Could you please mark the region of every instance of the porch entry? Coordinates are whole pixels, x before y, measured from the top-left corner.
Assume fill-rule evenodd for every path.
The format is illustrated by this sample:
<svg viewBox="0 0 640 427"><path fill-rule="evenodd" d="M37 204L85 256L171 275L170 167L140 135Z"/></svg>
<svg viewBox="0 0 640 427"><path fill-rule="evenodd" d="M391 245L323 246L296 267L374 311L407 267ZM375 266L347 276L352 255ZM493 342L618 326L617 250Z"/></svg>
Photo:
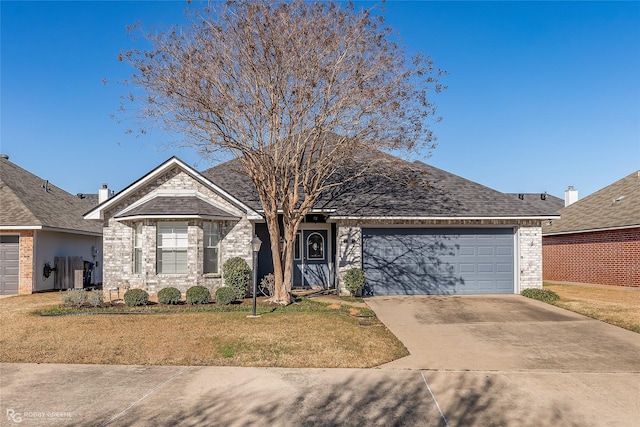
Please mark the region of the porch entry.
<svg viewBox="0 0 640 427"><path fill-rule="evenodd" d="M329 264L330 260L329 231L329 227L325 228L317 228L303 229L299 230L297 235L294 249L293 282L293 287L298 288L319 288L328 289L330 286L330 275Z"/></svg>

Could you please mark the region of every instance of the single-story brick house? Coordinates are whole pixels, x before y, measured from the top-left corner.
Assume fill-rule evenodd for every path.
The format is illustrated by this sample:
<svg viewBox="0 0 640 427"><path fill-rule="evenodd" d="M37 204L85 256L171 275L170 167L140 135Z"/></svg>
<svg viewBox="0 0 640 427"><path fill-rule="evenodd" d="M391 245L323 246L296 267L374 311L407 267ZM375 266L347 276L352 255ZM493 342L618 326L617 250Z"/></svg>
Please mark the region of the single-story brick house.
<svg viewBox="0 0 640 427"><path fill-rule="evenodd" d="M102 280L102 225L83 219L84 213L96 205L97 201L95 197L74 196L11 162L7 155L0 155L0 295L29 294L33 292L72 287L86 284L99 284ZM88 264L89 273L85 273L85 260ZM45 265L55 270L46 270ZM80 279L75 276L81 274Z"/></svg>
<svg viewBox="0 0 640 427"><path fill-rule="evenodd" d="M343 288L342 277L349 268L363 267L371 294L466 294L519 293L522 289L542 286L541 224L559 217L552 212L423 163L399 161L414 173L418 183L412 186L393 177L365 176L323 196L301 225L295 249L294 287ZM138 287L153 293L167 286L174 286L184 291L197 283L213 290L222 285L221 266L229 257L240 256L252 265L251 240L255 234L263 241L258 257L258 280L273 269L267 229L258 198L248 178L237 168L237 161L230 161L200 173L176 157L172 157L85 215L86 219L100 221L104 228L104 289Z"/></svg>
<svg viewBox="0 0 640 427"><path fill-rule="evenodd" d="M560 210L561 219L543 222L543 276L544 280L640 287L640 171L636 171L614 183Z"/></svg>

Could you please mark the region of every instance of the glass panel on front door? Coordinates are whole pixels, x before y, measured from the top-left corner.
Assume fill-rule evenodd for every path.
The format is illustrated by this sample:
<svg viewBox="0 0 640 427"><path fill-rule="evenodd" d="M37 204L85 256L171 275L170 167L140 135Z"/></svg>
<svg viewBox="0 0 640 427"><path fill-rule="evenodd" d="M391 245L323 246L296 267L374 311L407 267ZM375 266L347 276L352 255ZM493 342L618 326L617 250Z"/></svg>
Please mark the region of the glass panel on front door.
<svg viewBox="0 0 640 427"><path fill-rule="evenodd" d="M296 237L294 245L294 260L300 260L301 258L301 234L299 231L296 235Z"/></svg>
<svg viewBox="0 0 640 427"><path fill-rule="evenodd" d="M323 236L319 233L313 233L308 236L307 241L307 254L309 259L321 260L324 259L324 240Z"/></svg>

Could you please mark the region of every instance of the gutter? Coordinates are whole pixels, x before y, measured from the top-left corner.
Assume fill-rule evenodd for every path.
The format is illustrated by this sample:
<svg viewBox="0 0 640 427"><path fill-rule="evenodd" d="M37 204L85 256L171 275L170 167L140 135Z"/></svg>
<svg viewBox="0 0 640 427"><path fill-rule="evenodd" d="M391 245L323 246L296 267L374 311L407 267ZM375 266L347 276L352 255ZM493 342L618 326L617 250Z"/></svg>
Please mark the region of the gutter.
<svg viewBox="0 0 640 427"><path fill-rule="evenodd" d="M556 232L545 233L543 230L542 236L551 236L573 234L584 233L605 231L609 231L622 230L627 229L640 228L640 224L636 224L634 225L630 225L613 227L590 229L577 230Z"/></svg>

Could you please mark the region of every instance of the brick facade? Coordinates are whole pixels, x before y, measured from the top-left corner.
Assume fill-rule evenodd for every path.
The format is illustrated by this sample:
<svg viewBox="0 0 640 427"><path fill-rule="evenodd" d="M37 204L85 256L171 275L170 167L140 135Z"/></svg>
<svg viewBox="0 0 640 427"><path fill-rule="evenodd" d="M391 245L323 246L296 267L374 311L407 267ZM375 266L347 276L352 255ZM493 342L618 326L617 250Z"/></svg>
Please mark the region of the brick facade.
<svg viewBox="0 0 640 427"><path fill-rule="evenodd" d="M223 263L230 258L236 256L243 257L251 267L252 262L251 241L253 233L253 226L244 213L203 184L178 168L174 168L166 173L105 212L105 217L103 240L104 263L103 280L105 293L114 288L126 289L131 288L141 288L154 295L161 289L169 286L178 288L183 294L190 287L196 285L204 285L212 291L223 285L221 270ZM237 214L242 219L231 221L221 221L220 270L219 274L203 274L203 226L204 220L200 219L183 220L188 222L187 274L157 274L156 240L158 220L149 218L135 221L123 220L118 221L113 216L131 204L156 190L194 190L223 206L229 211ZM133 272L133 248L134 226L138 222L142 222L142 268L139 274ZM175 220L167 218L161 220Z"/></svg>
<svg viewBox="0 0 640 427"><path fill-rule="evenodd" d="M30 294L34 291L33 286L35 262L34 241L35 230L3 230L3 233L12 234L19 234L19 294Z"/></svg>
<svg viewBox="0 0 640 427"><path fill-rule="evenodd" d="M518 231L519 276L520 284L520 290L531 288L542 288L542 230L540 226L528 226L526 227L520 227Z"/></svg>
<svg viewBox="0 0 640 427"><path fill-rule="evenodd" d="M640 227L626 229L543 236L543 280L562 281L636 287L640 287Z"/></svg>

